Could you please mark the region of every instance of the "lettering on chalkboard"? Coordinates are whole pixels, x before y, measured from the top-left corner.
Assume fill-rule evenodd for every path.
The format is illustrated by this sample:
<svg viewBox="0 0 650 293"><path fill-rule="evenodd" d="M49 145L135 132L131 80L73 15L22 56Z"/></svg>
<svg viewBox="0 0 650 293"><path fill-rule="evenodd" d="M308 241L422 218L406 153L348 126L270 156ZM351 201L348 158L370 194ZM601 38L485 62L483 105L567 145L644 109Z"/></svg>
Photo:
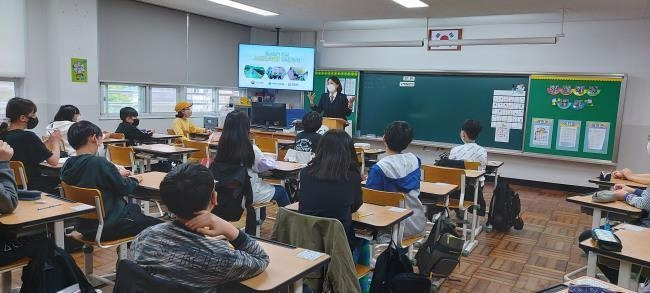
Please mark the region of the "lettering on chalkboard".
<svg viewBox="0 0 650 293"><path fill-rule="evenodd" d="M415 81L415 76L403 76L403 81L410 82L408 81L413 82Z"/></svg>
<svg viewBox="0 0 650 293"><path fill-rule="evenodd" d="M399 83L400 87L415 87L415 82L401 82Z"/></svg>

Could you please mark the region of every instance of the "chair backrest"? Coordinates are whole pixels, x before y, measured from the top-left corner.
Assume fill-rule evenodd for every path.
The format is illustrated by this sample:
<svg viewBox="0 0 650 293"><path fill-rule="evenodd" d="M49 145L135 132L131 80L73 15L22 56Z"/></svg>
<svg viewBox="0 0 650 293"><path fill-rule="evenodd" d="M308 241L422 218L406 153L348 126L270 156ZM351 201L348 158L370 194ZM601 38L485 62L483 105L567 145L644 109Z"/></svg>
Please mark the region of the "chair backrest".
<svg viewBox="0 0 650 293"><path fill-rule="evenodd" d="M465 161L464 164L464 169L473 170L479 170L480 166L481 168L480 162L476 161Z"/></svg>
<svg viewBox="0 0 650 293"><path fill-rule="evenodd" d="M112 144L108 144L107 148L108 150L108 155L109 159L112 163L126 167L130 167L133 168L135 163L132 147L125 147L119 146Z"/></svg>
<svg viewBox="0 0 650 293"><path fill-rule="evenodd" d="M424 180L422 181L437 183L446 183L461 186L461 177L465 175L465 169L460 169L445 167L426 165L422 165L423 174Z"/></svg>
<svg viewBox="0 0 650 293"><path fill-rule="evenodd" d="M262 152L266 152L271 153L278 154L278 146L277 139L275 138L256 136L254 139L255 144L259 147Z"/></svg>
<svg viewBox="0 0 650 293"><path fill-rule="evenodd" d="M167 134L170 135L176 135L175 131L172 129L167 129Z"/></svg>
<svg viewBox="0 0 650 293"><path fill-rule="evenodd" d="M10 167L13 171L15 180L17 185L22 187L22 189L27 190L28 179L27 178L25 169L24 164L20 161L10 161Z"/></svg>
<svg viewBox="0 0 650 293"><path fill-rule="evenodd" d="M134 262L126 259L123 259L118 261L114 291L115 292L147 292L170 293L188 293L193 291L186 287L181 284L170 281L151 275L143 268Z"/></svg>
<svg viewBox="0 0 650 293"><path fill-rule="evenodd" d="M207 142L188 140L184 140L183 143L184 147L189 148L194 148L199 150L199 151L191 153L190 158L192 159L196 159L200 160L205 158L209 158L209 143Z"/></svg>
<svg viewBox="0 0 650 293"><path fill-rule="evenodd" d="M392 192L380 191L367 188L363 187L362 192L363 202L377 205L386 206L401 207L405 207L405 198L404 194L397 192Z"/></svg>
<svg viewBox="0 0 650 293"><path fill-rule="evenodd" d="M125 134L123 133L109 133L108 138L113 139L125 139Z"/></svg>
<svg viewBox="0 0 650 293"><path fill-rule="evenodd" d="M84 188L70 185L62 181L61 185L63 189L65 198L68 199L93 206L96 206L96 213L90 213L78 216L79 218L90 219L98 219L98 213L102 213L102 218L105 217L105 210L103 204L103 197L101 192L97 189ZM96 200L97 197L100 200ZM99 206L96 204L99 203Z"/></svg>

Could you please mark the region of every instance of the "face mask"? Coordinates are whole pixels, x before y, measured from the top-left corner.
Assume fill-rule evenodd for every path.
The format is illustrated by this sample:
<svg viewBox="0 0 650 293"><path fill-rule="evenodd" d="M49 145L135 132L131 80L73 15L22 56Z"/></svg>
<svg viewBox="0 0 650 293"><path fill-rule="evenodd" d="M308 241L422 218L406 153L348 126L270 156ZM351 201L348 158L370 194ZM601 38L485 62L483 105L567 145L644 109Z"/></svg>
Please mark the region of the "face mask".
<svg viewBox="0 0 650 293"><path fill-rule="evenodd" d="M75 121L75 122L82 121L82 116L80 115L78 115Z"/></svg>
<svg viewBox="0 0 650 293"><path fill-rule="evenodd" d="M138 118L134 118L133 121L132 125L137 127L138 126L140 121L139 120Z"/></svg>
<svg viewBox="0 0 650 293"><path fill-rule="evenodd" d="M29 117L28 121L27 122L27 129L33 129L38 125L39 121L38 122L38 117Z"/></svg>
<svg viewBox="0 0 650 293"><path fill-rule="evenodd" d="M336 91L336 86L333 84L329 84L328 83L327 88L330 93L335 93Z"/></svg>

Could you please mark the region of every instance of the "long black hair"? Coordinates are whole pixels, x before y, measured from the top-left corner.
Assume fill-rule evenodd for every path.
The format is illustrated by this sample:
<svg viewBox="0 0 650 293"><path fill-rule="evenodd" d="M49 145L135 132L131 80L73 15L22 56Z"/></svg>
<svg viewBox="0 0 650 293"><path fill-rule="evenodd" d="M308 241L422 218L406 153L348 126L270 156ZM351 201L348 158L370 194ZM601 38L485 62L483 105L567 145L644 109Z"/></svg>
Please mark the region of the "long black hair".
<svg viewBox="0 0 650 293"><path fill-rule="evenodd" d="M9 100L6 106L6 116L11 123L15 122L19 120L20 116L27 116L33 112L37 111L36 105L30 100L22 98L16 97ZM7 122L3 122L0 125L0 136L4 136L8 129L9 125Z"/></svg>
<svg viewBox="0 0 650 293"><path fill-rule="evenodd" d="M235 164L242 164L248 168L252 168L255 158L252 144L250 140L250 124L249 119L246 113L241 111L237 111L230 112L226 117L223 128L223 131L220 137L215 162Z"/></svg>
<svg viewBox="0 0 650 293"><path fill-rule="evenodd" d="M75 115L81 114L79 110L76 106L72 105L61 105L59 109L55 116L53 121L73 121Z"/></svg>
<svg viewBox="0 0 650 293"><path fill-rule="evenodd" d="M340 130L329 130L324 134L319 143L314 157L307 168L307 172L318 180L339 181L348 181L348 170L359 172L357 156L352 138L344 131Z"/></svg>

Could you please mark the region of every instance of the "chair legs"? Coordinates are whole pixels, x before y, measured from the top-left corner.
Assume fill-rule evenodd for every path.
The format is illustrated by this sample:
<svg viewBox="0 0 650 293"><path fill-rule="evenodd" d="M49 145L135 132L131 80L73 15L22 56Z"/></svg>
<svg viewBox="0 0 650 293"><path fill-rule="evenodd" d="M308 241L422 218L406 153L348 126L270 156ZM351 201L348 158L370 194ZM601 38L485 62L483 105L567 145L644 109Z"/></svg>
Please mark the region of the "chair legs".
<svg viewBox="0 0 650 293"><path fill-rule="evenodd" d="M0 291L3 292L11 292L11 288L12 278L11 271L7 271L2 273L1 280L2 284L1 282Z"/></svg>
<svg viewBox="0 0 650 293"><path fill-rule="evenodd" d="M82 249L84 254L84 272L87 278L92 282L96 282L106 284L113 286L115 284L115 280L116 274L114 273L103 275L98 275L94 274L93 267L93 255L94 247L85 243ZM122 243L117 248L118 258L118 262L122 259L127 259L127 243Z"/></svg>

